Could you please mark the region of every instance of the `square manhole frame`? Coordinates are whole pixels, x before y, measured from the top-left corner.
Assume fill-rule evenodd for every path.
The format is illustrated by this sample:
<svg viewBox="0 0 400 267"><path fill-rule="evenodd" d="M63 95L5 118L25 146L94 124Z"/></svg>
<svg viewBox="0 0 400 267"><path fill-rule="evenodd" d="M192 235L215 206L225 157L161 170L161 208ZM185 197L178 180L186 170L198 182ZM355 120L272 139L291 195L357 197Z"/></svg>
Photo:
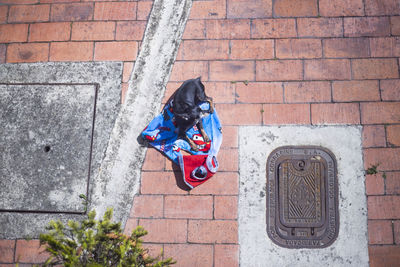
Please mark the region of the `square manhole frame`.
<svg viewBox="0 0 400 267"><path fill-rule="evenodd" d="M85 178L85 185L86 189L84 195L86 199L89 197L89 184L91 175L91 171L93 147L93 136L95 128L96 116L96 110L97 100L99 88L99 83L0 83L0 85L13 86L92 86L93 90L94 98L92 112L91 124L89 152L89 157L87 158L88 164L87 174ZM85 208L82 204L81 208L82 212L76 211L57 211L49 210L21 209L10 209L0 208L0 213L5 212L30 213L47 213L52 214L50 213L67 214L85 214Z"/></svg>
<svg viewBox="0 0 400 267"><path fill-rule="evenodd" d="M92 198L91 191L93 184L97 183L96 179L102 159L104 158L110 135L119 112L121 103L121 87L123 62L46 62L44 63L36 63L0 64L0 83L7 84L93 84L97 86L97 93L94 128L92 136L92 149L88 197L89 201ZM64 213L56 212L21 212L17 211L13 212L8 211L4 212L0 212L0 239L27 238L25 237L36 238L42 232L51 220L59 220L66 222L71 219L76 220L81 220L85 218L85 213L75 212L68 212ZM104 205L112 206L112 200L111 200Z"/></svg>
<svg viewBox="0 0 400 267"><path fill-rule="evenodd" d="M240 266L317 266L322 264L326 266L347 266L351 265L368 266L367 205L365 190L365 179L362 152L361 135L362 127L357 125L308 126L303 125L285 125L281 126L240 126L239 131L239 199L238 215L239 241L240 247L239 258ZM311 145L325 147L333 152L337 160L339 193L339 213L340 225L339 234L335 242L327 248L310 249L306 248L292 249L281 247L272 242L267 235L266 222L266 166L268 155L276 148L283 146L300 146L303 145Z"/></svg>

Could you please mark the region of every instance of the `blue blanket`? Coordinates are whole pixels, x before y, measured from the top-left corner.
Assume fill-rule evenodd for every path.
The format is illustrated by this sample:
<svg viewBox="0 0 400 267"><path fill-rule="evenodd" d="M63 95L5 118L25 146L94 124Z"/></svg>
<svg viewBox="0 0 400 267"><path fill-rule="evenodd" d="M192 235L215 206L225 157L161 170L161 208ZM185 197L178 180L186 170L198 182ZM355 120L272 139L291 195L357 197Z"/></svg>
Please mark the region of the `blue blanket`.
<svg viewBox="0 0 400 267"><path fill-rule="evenodd" d="M222 136L221 125L216 110L211 114L209 114L202 118L203 127L210 140L209 142L205 142L196 125L187 131L187 135L197 145L198 151L193 151L187 141L178 138L178 130L175 123L174 115L172 111L172 102L168 102L161 113L152 120L142 133L142 137L149 141L149 144L161 152L180 167L183 175L184 181L191 189L206 181L217 171L218 167L217 155L222 142ZM199 106L204 110L209 110L209 102L202 102ZM182 155L181 150L188 151L191 155Z"/></svg>

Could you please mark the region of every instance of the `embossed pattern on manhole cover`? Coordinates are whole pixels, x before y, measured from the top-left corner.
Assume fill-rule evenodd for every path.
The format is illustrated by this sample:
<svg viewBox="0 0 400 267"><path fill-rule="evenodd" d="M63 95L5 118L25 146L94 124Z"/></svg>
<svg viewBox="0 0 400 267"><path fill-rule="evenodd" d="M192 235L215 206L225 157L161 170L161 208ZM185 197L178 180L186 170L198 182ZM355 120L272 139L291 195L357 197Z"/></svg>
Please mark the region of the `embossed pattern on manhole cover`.
<svg viewBox="0 0 400 267"><path fill-rule="evenodd" d="M298 146L296 147L281 147L276 149L269 155L267 163L267 232L272 241L280 246L288 248L322 248L331 245L337 237L339 228L338 205L338 189L336 160L333 154L325 148L312 146Z"/></svg>

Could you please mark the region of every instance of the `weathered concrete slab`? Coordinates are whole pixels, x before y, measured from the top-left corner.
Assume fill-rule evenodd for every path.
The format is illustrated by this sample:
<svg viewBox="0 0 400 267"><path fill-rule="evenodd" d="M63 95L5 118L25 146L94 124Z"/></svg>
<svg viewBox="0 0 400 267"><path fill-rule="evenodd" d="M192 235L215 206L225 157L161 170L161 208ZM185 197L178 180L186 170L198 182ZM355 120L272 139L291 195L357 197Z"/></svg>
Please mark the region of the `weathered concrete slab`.
<svg viewBox="0 0 400 267"><path fill-rule="evenodd" d="M239 218L240 266L357 266L368 266L367 214L361 141L361 127L355 126L328 126L324 127L298 126L257 126L253 127L241 127L239 132L240 140L240 171ZM290 249L281 247L273 243L267 235L266 226L266 166L268 155L275 149L282 146L322 146L332 151L337 160L339 192L339 216L340 222L338 238L328 248L314 249Z"/></svg>
<svg viewBox="0 0 400 267"><path fill-rule="evenodd" d="M3 132L0 136L0 189L0 210L25 211L74 212L85 212L78 195L87 193L90 158L95 105L96 85L26 84L0 84L0 128Z"/></svg>
<svg viewBox="0 0 400 267"><path fill-rule="evenodd" d="M10 153L20 151L20 162L14 162L9 166L1 165L2 171L0 193L2 205L0 209L0 238L19 238L27 236L35 237L40 233L51 219L61 219L80 218L85 210L79 195L82 193L89 196L103 159L111 131L120 108L120 89L122 70L122 62L88 62L86 63L50 63L4 64L0 65L0 81L2 118L8 118L8 122L2 122L1 130L2 140L20 144L17 150L11 151L13 143L0 147L2 158L17 159L17 155ZM15 180L7 185L3 182L14 175ZM12 119L11 113L22 113ZM24 116L28 125L21 125ZM49 181L56 182L53 186L47 185ZM29 187L29 192L23 191ZM108 198L110 204L114 201ZM12 167L18 168L12 171Z"/></svg>

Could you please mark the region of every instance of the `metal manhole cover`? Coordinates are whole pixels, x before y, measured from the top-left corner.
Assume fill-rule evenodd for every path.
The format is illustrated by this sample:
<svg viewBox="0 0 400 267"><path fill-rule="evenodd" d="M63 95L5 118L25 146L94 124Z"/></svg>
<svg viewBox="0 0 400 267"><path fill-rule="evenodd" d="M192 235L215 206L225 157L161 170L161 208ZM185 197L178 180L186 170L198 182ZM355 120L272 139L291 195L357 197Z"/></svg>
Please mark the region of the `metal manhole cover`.
<svg viewBox="0 0 400 267"><path fill-rule="evenodd" d="M275 149L268 157L267 166L267 232L272 241L280 246L288 248L322 248L331 245L338 236L339 225L338 204L338 189L336 160L333 154L325 148L312 146L304 146L290 147L286 146Z"/></svg>

